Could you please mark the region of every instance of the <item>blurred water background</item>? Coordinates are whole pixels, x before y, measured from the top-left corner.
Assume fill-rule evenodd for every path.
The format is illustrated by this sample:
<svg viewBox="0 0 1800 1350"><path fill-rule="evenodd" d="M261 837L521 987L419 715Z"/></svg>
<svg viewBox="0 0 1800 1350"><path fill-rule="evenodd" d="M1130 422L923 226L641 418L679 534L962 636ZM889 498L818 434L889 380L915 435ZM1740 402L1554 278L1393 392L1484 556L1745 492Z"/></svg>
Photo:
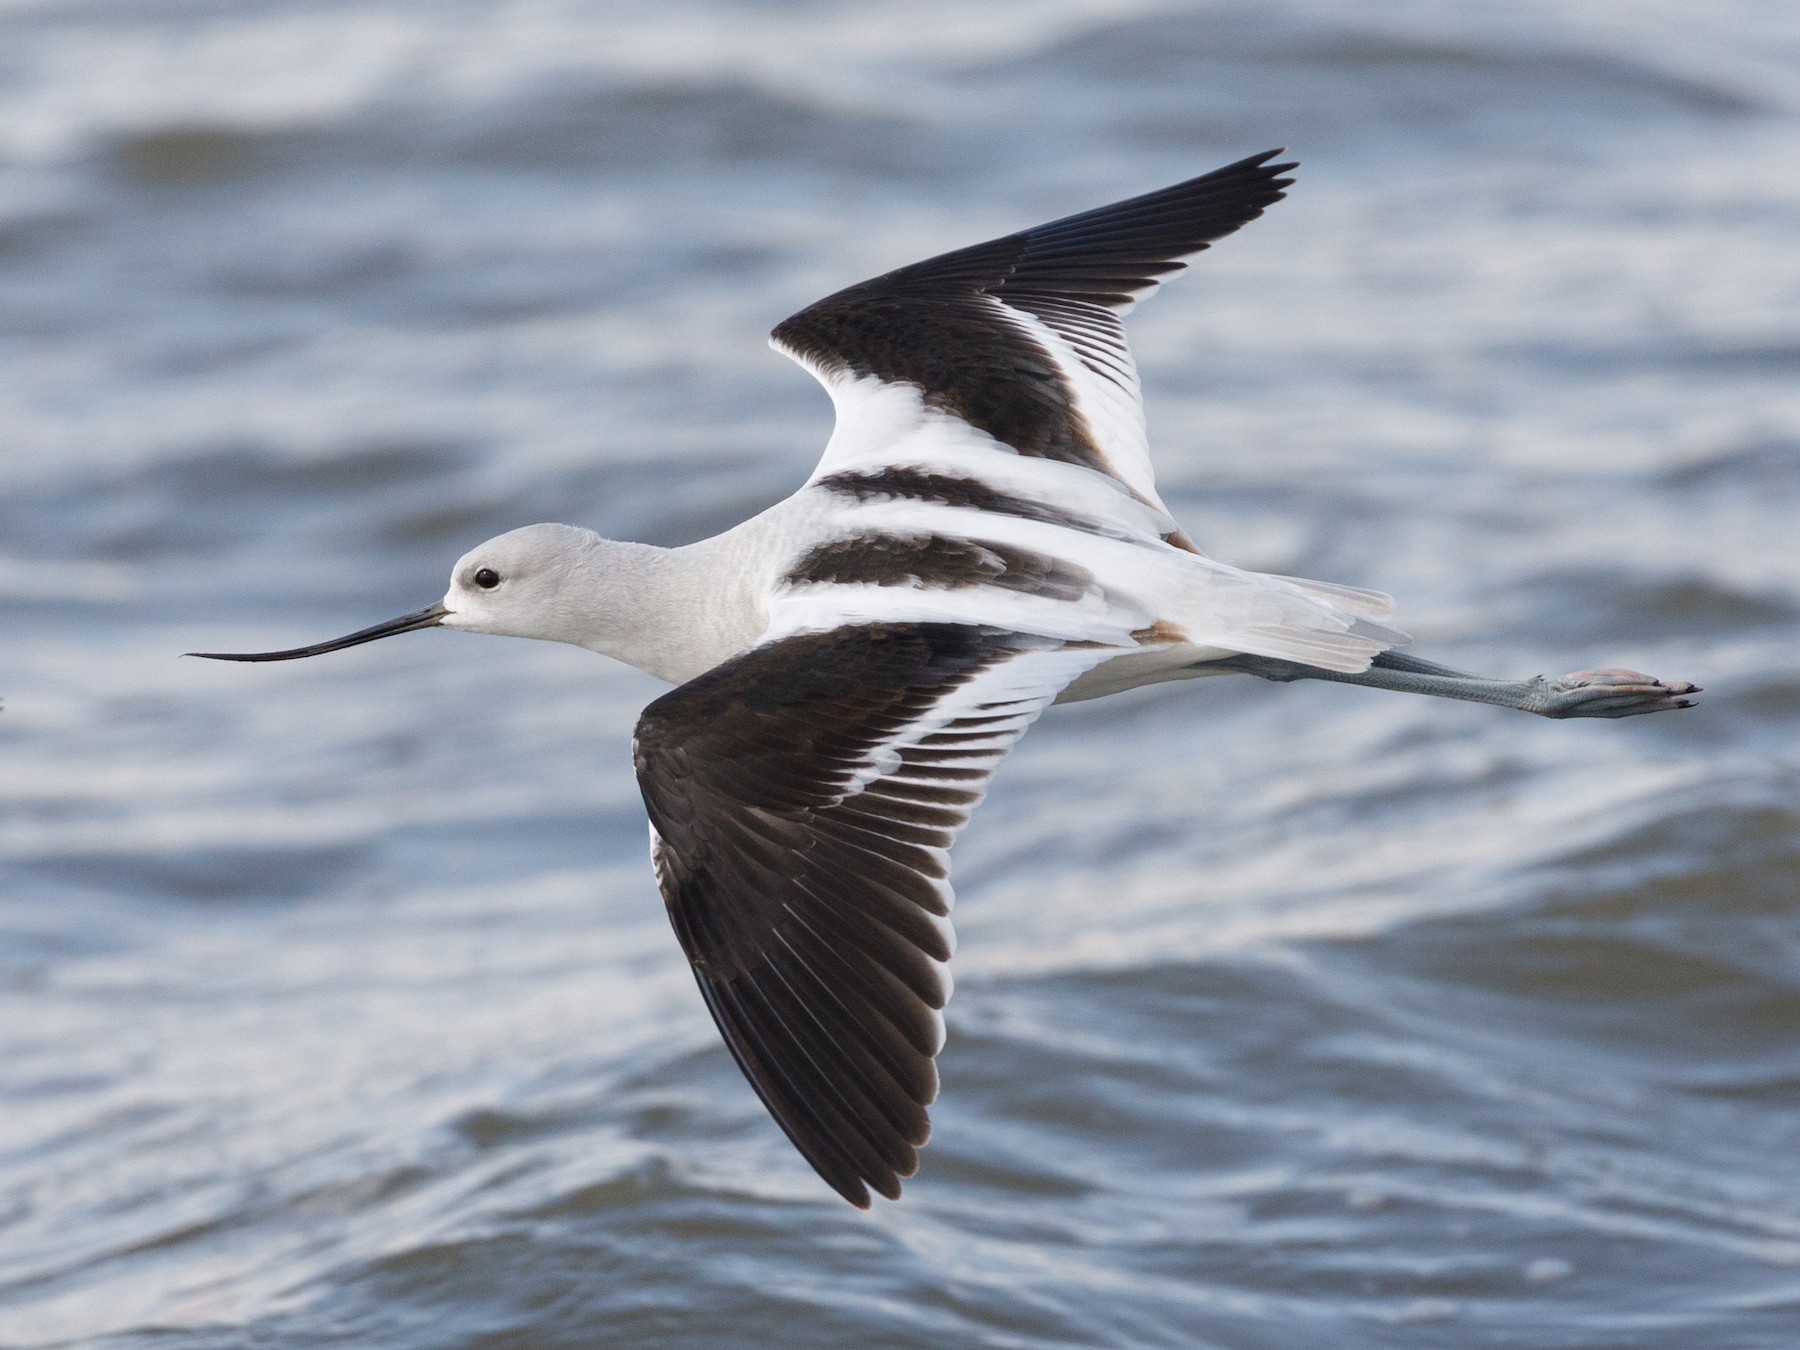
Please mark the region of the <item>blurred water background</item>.
<svg viewBox="0 0 1800 1350"><path fill-rule="evenodd" d="M1408 2L608 0L0 0L0 1346L515 1349L606 1346L1792 1347L1800 1337L1800 11L1784 0ZM221 667L176 656L316 641L431 602L466 546L542 518L668 544L720 529L797 486L829 433L825 396L762 343L772 323L832 288L936 251L1177 180L1280 143L1304 161L1289 200L1208 255L1134 319L1165 495L1202 546L1236 564L1390 589L1422 655L1509 676L1621 663L1708 686L1700 711L1618 723L1567 723L1349 688L1218 680L1054 711L1023 744L959 848L961 954L935 1139L903 1202L856 1214L813 1178L742 1083L709 1023L655 896L626 742L654 681L576 649L426 633L291 667Z"/></svg>

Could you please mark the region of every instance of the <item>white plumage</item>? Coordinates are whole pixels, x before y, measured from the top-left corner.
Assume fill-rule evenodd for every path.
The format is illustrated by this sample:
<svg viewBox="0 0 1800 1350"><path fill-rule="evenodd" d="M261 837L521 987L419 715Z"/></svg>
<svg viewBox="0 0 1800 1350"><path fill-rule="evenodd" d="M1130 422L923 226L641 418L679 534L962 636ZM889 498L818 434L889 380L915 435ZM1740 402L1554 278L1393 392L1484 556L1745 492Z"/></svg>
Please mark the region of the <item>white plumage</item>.
<svg viewBox="0 0 1800 1350"><path fill-rule="evenodd" d="M1119 319L1187 257L1259 215L1289 183L1271 151L1168 189L912 265L826 298L779 325L771 341L818 377L836 405L836 426L815 472L792 497L720 536L673 550L608 540L570 525L531 525L486 542L460 559L441 603L340 639L283 652L210 656L255 661L305 657L420 628L443 627L575 643L640 667L679 686L645 710L633 752L652 828L653 859L674 928L733 1057L796 1147L841 1196L867 1206L870 1188L894 1198L928 1136L953 944L947 852L1007 750L1051 701L1098 696L1145 683L1238 672L1276 680L1314 678L1498 704L1550 716L1622 716L1686 706L1695 687L1616 670L1513 682L1468 675L1400 654L1388 596L1336 584L1243 571L1199 554L1157 497L1135 369Z"/></svg>

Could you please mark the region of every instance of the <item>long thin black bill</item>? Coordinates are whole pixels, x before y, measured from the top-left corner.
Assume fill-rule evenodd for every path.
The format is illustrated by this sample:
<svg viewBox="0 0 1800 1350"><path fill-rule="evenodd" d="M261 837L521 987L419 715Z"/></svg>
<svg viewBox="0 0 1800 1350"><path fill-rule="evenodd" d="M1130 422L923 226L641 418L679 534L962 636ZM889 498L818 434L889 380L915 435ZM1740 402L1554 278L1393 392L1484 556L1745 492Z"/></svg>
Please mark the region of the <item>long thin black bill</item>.
<svg viewBox="0 0 1800 1350"><path fill-rule="evenodd" d="M244 662L261 662L297 659L339 650L383 638L439 625L448 612L441 602L423 610L370 627L330 641L289 650L259 653L189 653L185 655L209 659Z"/></svg>

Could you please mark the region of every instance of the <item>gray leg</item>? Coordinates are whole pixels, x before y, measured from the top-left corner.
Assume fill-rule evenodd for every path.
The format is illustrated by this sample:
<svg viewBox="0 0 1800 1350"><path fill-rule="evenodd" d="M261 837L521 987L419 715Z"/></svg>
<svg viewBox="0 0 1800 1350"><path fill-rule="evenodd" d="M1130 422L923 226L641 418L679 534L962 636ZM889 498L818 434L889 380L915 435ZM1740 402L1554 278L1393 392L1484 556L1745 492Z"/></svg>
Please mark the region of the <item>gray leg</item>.
<svg viewBox="0 0 1800 1350"><path fill-rule="evenodd" d="M1618 669L1581 670L1553 679L1541 675L1519 682L1472 675L1390 650L1377 655L1368 671L1345 673L1279 659L1243 655L1207 664L1280 682L1313 679L1491 704L1553 718L1596 717L1615 718L1692 706L1691 695L1701 691L1686 681L1666 683L1636 672Z"/></svg>

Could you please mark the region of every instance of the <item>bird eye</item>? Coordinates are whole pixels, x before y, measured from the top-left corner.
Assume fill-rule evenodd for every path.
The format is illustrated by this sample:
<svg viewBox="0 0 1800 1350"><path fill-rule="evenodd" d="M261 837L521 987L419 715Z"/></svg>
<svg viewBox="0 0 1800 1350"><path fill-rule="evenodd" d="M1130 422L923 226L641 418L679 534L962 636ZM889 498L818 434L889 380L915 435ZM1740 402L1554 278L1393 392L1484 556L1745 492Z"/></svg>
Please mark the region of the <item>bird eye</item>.
<svg viewBox="0 0 1800 1350"><path fill-rule="evenodd" d="M475 572L472 579L475 585L483 589L493 589L500 583L500 577L493 569L484 567Z"/></svg>

